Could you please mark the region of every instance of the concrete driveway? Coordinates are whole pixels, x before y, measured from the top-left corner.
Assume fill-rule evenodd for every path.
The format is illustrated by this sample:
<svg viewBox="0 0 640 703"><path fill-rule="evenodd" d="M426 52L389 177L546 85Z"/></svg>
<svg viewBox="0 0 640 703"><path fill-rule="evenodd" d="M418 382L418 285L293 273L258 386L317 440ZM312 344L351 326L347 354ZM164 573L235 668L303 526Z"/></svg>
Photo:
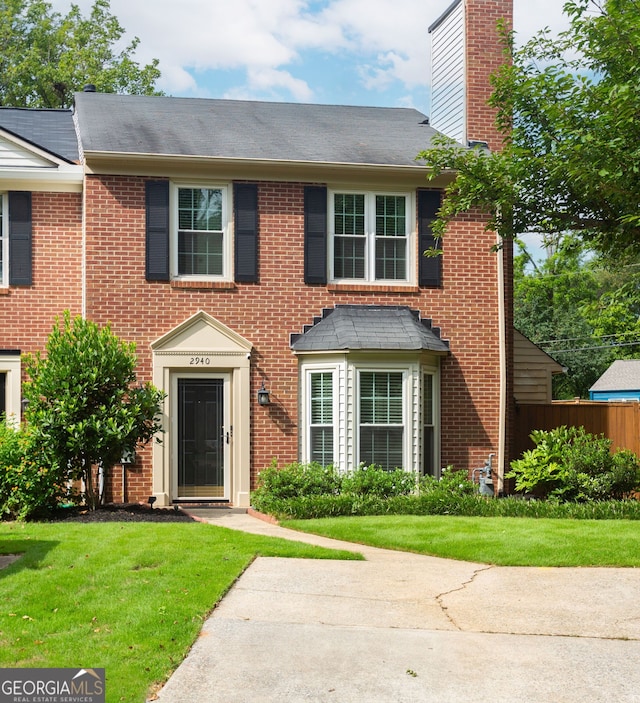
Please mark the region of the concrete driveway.
<svg viewBox="0 0 640 703"><path fill-rule="evenodd" d="M640 702L640 569L544 568L496 567L364 547L287 530L242 513L203 511L208 522L229 528L361 552L366 562L258 558L245 572L205 624L191 652L158 695L160 703L300 703L304 701L340 703L483 703L551 703Z"/></svg>

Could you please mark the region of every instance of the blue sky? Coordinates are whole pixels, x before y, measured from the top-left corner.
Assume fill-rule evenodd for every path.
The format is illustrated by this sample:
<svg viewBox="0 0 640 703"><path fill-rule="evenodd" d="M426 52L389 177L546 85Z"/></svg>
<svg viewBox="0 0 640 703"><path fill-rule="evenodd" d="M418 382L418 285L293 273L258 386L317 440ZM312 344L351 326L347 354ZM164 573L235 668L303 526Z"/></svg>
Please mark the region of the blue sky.
<svg viewBox="0 0 640 703"><path fill-rule="evenodd" d="M382 106L411 106L428 114L429 104L430 48L427 28L451 4L451 0L179 0L111 0L111 9L126 30L128 38L140 37L137 61L144 63L158 57L163 75L159 85L168 95ZM562 0L514 0L514 27L519 37L526 38L545 25L555 30L563 26ZM69 0L52 0L56 9L66 13L71 5ZM74 0L85 14L89 12L93 0Z"/></svg>

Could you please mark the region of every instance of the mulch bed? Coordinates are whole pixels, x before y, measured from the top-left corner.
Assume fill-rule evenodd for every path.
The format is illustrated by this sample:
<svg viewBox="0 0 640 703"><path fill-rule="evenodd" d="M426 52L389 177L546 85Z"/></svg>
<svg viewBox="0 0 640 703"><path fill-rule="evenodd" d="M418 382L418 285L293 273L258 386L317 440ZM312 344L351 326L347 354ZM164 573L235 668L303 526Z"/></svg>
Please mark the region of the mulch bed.
<svg viewBox="0 0 640 703"><path fill-rule="evenodd" d="M63 508L46 519L51 522L78 522L85 523L108 522L193 522L193 518L181 510L172 508L151 508L147 505L134 504L109 504L92 511L82 507Z"/></svg>

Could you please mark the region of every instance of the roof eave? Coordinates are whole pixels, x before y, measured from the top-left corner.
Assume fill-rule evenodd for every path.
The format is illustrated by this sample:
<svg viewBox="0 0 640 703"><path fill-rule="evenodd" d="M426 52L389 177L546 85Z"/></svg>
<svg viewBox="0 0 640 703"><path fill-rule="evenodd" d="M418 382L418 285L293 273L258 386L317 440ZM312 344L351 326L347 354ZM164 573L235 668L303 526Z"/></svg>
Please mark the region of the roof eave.
<svg viewBox="0 0 640 703"><path fill-rule="evenodd" d="M82 166L77 165L64 168L0 168L0 190L18 190L64 192L82 192L84 177Z"/></svg>
<svg viewBox="0 0 640 703"><path fill-rule="evenodd" d="M211 177L212 171L219 177L246 178L249 171L252 180L290 180L294 178L307 178L311 173L319 180L343 180L347 179L364 180L368 177L388 183L390 178L399 183L426 184L427 168L419 163L408 165L341 162L306 161L218 157L210 156L96 151L84 150L85 172L89 174L118 175L137 175L166 177L176 172L184 172ZM429 182L430 187L442 187L452 180L454 173L450 171Z"/></svg>

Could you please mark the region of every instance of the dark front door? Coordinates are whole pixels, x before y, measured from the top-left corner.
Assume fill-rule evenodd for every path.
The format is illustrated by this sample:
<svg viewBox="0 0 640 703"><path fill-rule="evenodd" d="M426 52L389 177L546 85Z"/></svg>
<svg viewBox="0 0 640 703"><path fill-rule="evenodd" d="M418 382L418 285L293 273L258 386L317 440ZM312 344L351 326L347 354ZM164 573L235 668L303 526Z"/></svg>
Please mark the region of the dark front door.
<svg viewBox="0 0 640 703"><path fill-rule="evenodd" d="M224 386L225 382L223 378L178 378L178 498L227 498L225 483L225 451L228 440L224 425Z"/></svg>

